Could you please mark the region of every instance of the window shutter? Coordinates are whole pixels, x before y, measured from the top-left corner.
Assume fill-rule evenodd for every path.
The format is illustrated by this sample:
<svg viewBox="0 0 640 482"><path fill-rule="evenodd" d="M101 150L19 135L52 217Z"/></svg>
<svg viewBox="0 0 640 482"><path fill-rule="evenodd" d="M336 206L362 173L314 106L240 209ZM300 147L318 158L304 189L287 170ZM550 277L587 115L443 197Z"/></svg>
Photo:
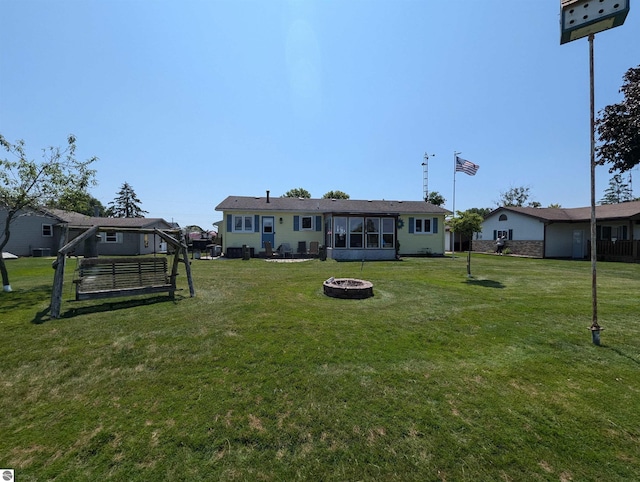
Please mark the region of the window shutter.
<svg viewBox="0 0 640 482"><path fill-rule="evenodd" d="M438 218L433 218L432 221L432 232L433 234L437 234L438 232Z"/></svg>
<svg viewBox="0 0 640 482"><path fill-rule="evenodd" d="M232 232L232 216L233 215L229 214L227 216L227 232Z"/></svg>
<svg viewBox="0 0 640 482"><path fill-rule="evenodd" d="M298 216L294 216L294 231L299 231L300 219L300 217Z"/></svg>
<svg viewBox="0 0 640 482"><path fill-rule="evenodd" d="M493 240L497 240L497 230L493 230Z"/></svg>
<svg viewBox="0 0 640 482"><path fill-rule="evenodd" d="M320 215L316 216L315 217L315 230L318 231L322 231L322 216L318 216Z"/></svg>
<svg viewBox="0 0 640 482"><path fill-rule="evenodd" d="M513 238L513 229L509 229L508 232L508 240L512 240Z"/></svg>
<svg viewBox="0 0 640 482"><path fill-rule="evenodd" d="M260 230L259 224L260 220L260 219L259 215L255 215L254 218L254 232L259 232Z"/></svg>
<svg viewBox="0 0 640 482"><path fill-rule="evenodd" d="M409 223L408 232L411 234L415 233L414 232L414 223L415 225L414 219L413 217L409 217Z"/></svg>

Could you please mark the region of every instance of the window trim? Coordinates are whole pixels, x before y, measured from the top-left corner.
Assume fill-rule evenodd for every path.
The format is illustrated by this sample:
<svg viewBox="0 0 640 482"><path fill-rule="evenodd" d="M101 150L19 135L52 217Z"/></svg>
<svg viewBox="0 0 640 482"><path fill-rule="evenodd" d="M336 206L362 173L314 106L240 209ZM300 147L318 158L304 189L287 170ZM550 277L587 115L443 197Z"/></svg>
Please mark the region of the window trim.
<svg viewBox="0 0 640 482"><path fill-rule="evenodd" d="M43 223L41 227L41 233L42 237L53 237L53 225L51 224L47 224ZM44 232L46 228L48 230L48 234Z"/></svg>
<svg viewBox="0 0 640 482"><path fill-rule="evenodd" d="M237 233L255 233L254 219L254 215L242 214L233 214L232 217L232 232ZM239 218L241 221L241 229L237 229L237 221ZM247 227L247 219L249 223L249 227Z"/></svg>
<svg viewBox="0 0 640 482"><path fill-rule="evenodd" d="M300 230L303 231L311 231L315 230L314 221L314 216L310 215L301 215L300 218ZM309 227L305 227L304 224L307 219L309 223Z"/></svg>
<svg viewBox="0 0 640 482"><path fill-rule="evenodd" d="M433 234L433 218L431 217L420 218L416 217L415 219L414 217L414 234L422 235L426 235ZM423 230L422 226L423 226L425 221L428 221L429 225L429 230L427 231ZM418 231L418 221L421 221L421 226L420 231Z"/></svg>

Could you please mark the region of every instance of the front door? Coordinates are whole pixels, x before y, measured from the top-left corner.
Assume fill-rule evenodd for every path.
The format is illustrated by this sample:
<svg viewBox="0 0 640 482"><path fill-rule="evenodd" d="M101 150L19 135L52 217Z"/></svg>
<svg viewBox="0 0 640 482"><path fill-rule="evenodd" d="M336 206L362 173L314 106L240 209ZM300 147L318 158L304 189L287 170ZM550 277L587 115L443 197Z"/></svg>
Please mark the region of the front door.
<svg viewBox="0 0 640 482"><path fill-rule="evenodd" d="M584 244L584 230L573 230L572 254L572 259L582 259L585 257Z"/></svg>
<svg viewBox="0 0 640 482"><path fill-rule="evenodd" d="M273 249L275 249L274 243L275 239L274 220L274 216L262 216L262 248L266 247L265 246L265 242L270 242Z"/></svg>

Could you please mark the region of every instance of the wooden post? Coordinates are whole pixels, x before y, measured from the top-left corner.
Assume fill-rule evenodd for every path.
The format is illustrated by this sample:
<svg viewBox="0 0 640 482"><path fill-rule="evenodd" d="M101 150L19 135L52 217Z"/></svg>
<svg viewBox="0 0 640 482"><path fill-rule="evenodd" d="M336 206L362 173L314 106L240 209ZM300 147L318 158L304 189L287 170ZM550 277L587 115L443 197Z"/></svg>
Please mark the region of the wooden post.
<svg viewBox="0 0 640 482"><path fill-rule="evenodd" d="M63 287L65 263L66 263L66 254L60 251L61 247L67 244L68 232L68 227L65 227L59 242L59 249L56 261L54 264L55 271L50 306L50 316L53 318L58 318L60 314L61 308Z"/></svg>

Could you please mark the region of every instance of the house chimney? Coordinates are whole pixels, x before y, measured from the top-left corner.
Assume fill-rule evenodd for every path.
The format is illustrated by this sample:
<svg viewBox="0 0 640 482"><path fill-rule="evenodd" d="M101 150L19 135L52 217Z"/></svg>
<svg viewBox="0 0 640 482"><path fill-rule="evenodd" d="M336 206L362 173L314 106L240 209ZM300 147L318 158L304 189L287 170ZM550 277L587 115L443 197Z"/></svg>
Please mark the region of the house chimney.
<svg viewBox="0 0 640 482"><path fill-rule="evenodd" d="M266 192L266 203L270 203L270 192L268 189Z"/></svg>

